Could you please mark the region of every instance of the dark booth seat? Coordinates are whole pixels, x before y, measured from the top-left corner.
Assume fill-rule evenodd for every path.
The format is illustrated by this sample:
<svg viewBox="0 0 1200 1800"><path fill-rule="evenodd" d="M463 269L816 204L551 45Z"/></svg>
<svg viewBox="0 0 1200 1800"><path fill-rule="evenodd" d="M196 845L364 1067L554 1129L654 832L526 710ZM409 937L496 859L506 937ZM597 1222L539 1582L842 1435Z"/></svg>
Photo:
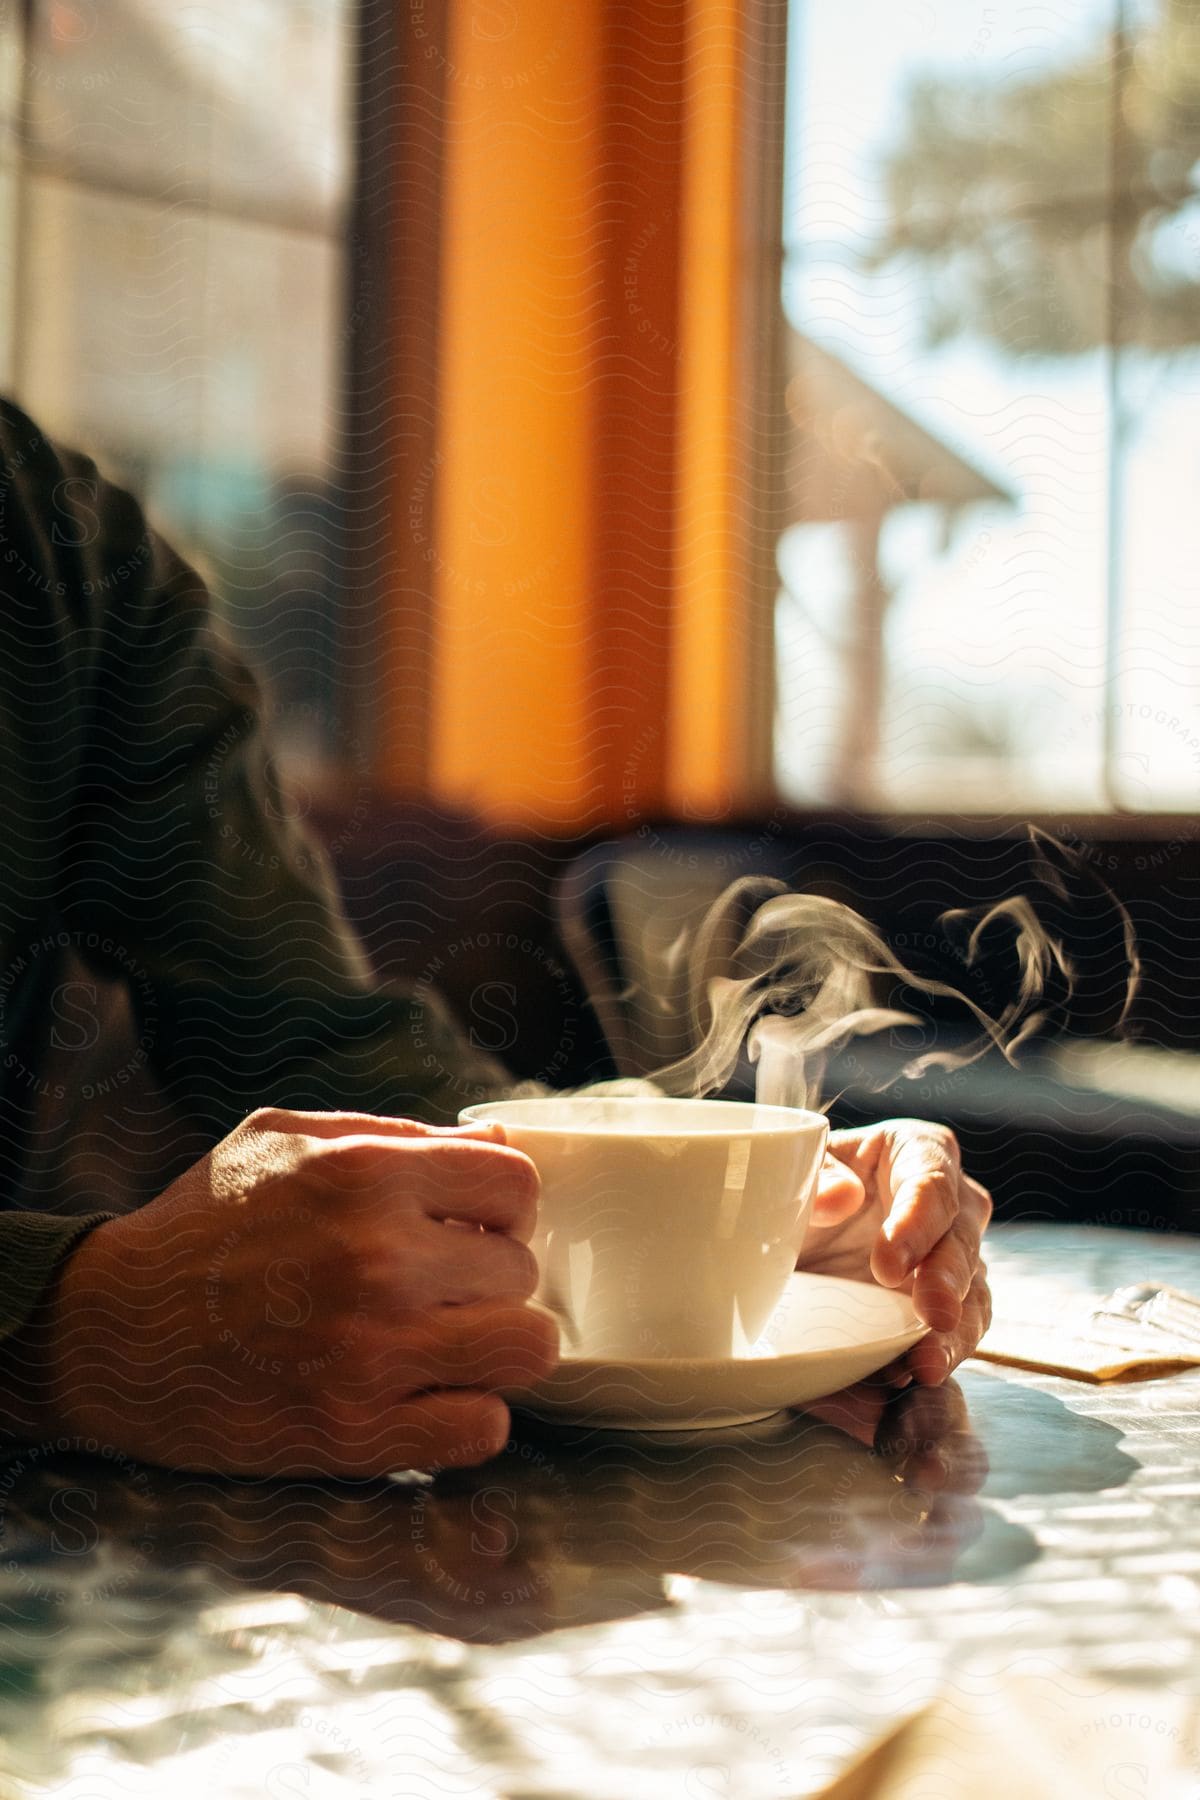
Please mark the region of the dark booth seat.
<svg viewBox="0 0 1200 1800"><path fill-rule="evenodd" d="M923 974L961 975L961 965L929 949L947 941L938 916L949 906L981 907L1030 888L1032 859L1026 832L899 831L861 820L781 818L735 830L644 824L626 837L597 843L498 833L470 817L412 805L372 806L353 831L324 822L352 915L380 975L435 982L479 1045L500 1054L517 1075L564 1088L619 1074L645 1075L685 1052L692 1042L673 945L731 880L760 873L856 907ZM941 1118L959 1132L970 1167L996 1194L999 1215L1194 1230L1200 1226L1200 1097L1200 1026L1200 950L1186 926L1200 889L1193 846L1156 867L1151 847L1129 844L1104 854L1104 882L1121 893L1134 921L1144 966L1141 985L1124 1030L1140 1043L1141 1074L1131 1083L1078 1053L1111 1037L1123 996L1124 946L1114 911L1083 860L1067 904L1047 901L1049 921L1064 928L1080 978L1070 1010L1059 1009L1045 1039L1028 1047L1016 1069L994 1052L960 1070L903 1080L903 1042L862 1038L829 1062L823 1089L835 1124L859 1124L899 1114ZM945 1005L934 1010L939 1044L952 1043L964 1016ZM1157 1094L1153 1046L1177 1053L1161 1099ZM751 1092L754 1073L743 1059L729 1091ZM982 985L999 993L1008 968L1002 961Z"/></svg>

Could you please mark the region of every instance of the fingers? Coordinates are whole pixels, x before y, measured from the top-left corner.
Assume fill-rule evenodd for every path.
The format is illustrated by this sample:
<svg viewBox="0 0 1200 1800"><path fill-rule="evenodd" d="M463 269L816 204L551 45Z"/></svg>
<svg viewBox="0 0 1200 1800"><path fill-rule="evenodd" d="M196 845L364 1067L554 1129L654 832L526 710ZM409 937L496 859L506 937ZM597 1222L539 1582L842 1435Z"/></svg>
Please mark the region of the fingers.
<svg viewBox="0 0 1200 1800"><path fill-rule="evenodd" d="M991 1322L992 1308L985 1266L979 1263L962 1305L960 1316L955 1326L947 1330L933 1330L907 1353L903 1364L917 1383L927 1386L937 1386L966 1358L972 1355Z"/></svg>
<svg viewBox="0 0 1200 1800"><path fill-rule="evenodd" d="M508 1440L511 1427L509 1408L496 1394L467 1390L445 1390L419 1396L399 1406L389 1432L392 1447L389 1460L394 1468L408 1467L426 1470L437 1467L474 1466L500 1453Z"/></svg>
<svg viewBox="0 0 1200 1800"><path fill-rule="evenodd" d="M290 1419L249 1448L234 1452L228 1465L235 1471L244 1463L249 1469L284 1476L328 1475L361 1479L391 1471L477 1465L502 1451L512 1425L507 1404L495 1394L465 1389L417 1395L382 1404L353 1400L332 1400L318 1412Z"/></svg>
<svg viewBox="0 0 1200 1800"><path fill-rule="evenodd" d="M964 1176L960 1182L960 1209L950 1229L917 1268L913 1289L914 1304L922 1318L937 1331L950 1332L960 1323L963 1303L978 1272L982 1236L991 1212L990 1196L975 1182Z"/></svg>
<svg viewBox="0 0 1200 1800"><path fill-rule="evenodd" d="M504 1127L498 1122L440 1126L406 1118L338 1111L311 1111L266 1107L253 1112L243 1123L245 1128L326 1139L350 1135L404 1138L429 1137L458 1139L471 1138L500 1143L505 1142Z"/></svg>
<svg viewBox="0 0 1200 1800"><path fill-rule="evenodd" d="M430 1220L425 1228L418 1255L412 1245L383 1256L395 1267L395 1294L411 1305L462 1304L492 1299L526 1300L534 1294L539 1274L536 1258L526 1244L507 1234L449 1222L444 1225Z"/></svg>
<svg viewBox="0 0 1200 1800"><path fill-rule="evenodd" d="M901 1454L919 1444L932 1444L948 1432L965 1429L968 1421L966 1401L957 1383L948 1383L935 1389L914 1389L895 1397L880 1425L875 1447L884 1453Z"/></svg>
<svg viewBox="0 0 1200 1800"><path fill-rule="evenodd" d="M953 1225L958 1214L961 1167L958 1145L953 1133L941 1127L917 1121L901 1121L889 1126L877 1176L893 1198L871 1261L872 1272L883 1285L895 1285L905 1279Z"/></svg>
<svg viewBox="0 0 1200 1800"><path fill-rule="evenodd" d="M904 1481L931 1492L947 1489L966 1494L976 1492L987 1476L987 1458L982 1446L971 1430L965 1400L955 1382L934 1388L913 1386L899 1392L888 1384L884 1370L874 1376L804 1408L805 1414L838 1428L868 1448L900 1460L899 1474Z"/></svg>
<svg viewBox="0 0 1200 1800"><path fill-rule="evenodd" d="M863 1180L854 1170L835 1158L827 1156L821 1166L810 1222L815 1227L828 1227L839 1223L857 1213L866 1199L866 1189Z"/></svg>
<svg viewBox="0 0 1200 1800"><path fill-rule="evenodd" d="M389 1137L371 1133L340 1134L325 1140L308 1140L314 1149L304 1168L308 1179L335 1187L343 1198L392 1204L404 1197L429 1219L459 1220L492 1230L507 1232L525 1243L532 1235L536 1221L539 1181L533 1162L521 1152L495 1141L481 1141L453 1133L422 1133Z"/></svg>
<svg viewBox="0 0 1200 1800"><path fill-rule="evenodd" d="M872 1195L885 1214L878 1238L871 1252L870 1274L883 1285L896 1286L905 1280L953 1226L960 1209L961 1166L958 1143L953 1133L943 1126L921 1120L896 1120L862 1131L835 1132L829 1139L828 1210L821 1206L814 1214L816 1224L833 1223L852 1214L858 1187L863 1191L859 1204Z"/></svg>
<svg viewBox="0 0 1200 1800"><path fill-rule="evenodd" d="M811 1417L842 1431L867 1448L873 1447L881 1418L895 1390L882 1376L872 1376L837 1393L807 1404L801 1409L806 1417Z"/></svg>
<svg viewBox="0 0 1200 1800"><path fill-rule="evenodd" d="M326 1271L325 1290L330 1297L338 1291L338 1282L362 1303L367 1302L382 1320L448 1305L463 1305L485 1300L525 1301L535 1293L539 1274L536 1259L526 1244L507 1234L455 1221L444 1222L422 1216L399 1229L394 1221L376 1220L358 1259L348 1259L344 1276L335 1253Z"/></svg>
<svg viewBox="0 0 1200 1800"><path fill-rule="evenodd" d="M875 1448L881 1454L899 1457L901 1478L929 1491L947 1489L964 1494L976 1493L986 1479L988 1464L985 1450L971 1428L964 1396L953 1381L934 1388L914 1387L893 1399L885 1410L876 1433Z"/></svg>
<svg viewBox="0 0 1200 1800"><path fill-rule="evenodd" d="M528 1387L550 1372L558 1360L558 1329L550 1313L501 1301L436 1308L395 1335L383 1358L396 1391L453 1388L510 1389Z"/></svg>
<svg viewBox="0 0 1200 1800"><path fill-rule="evenodd" d="M254 1440L228 1446L220 1466L285 1474L318 1473L363 1477L394 1469L475 1464L500 1452L511 1428L508 1408L495 1389L530 1385L550 1370L557 1357L558 1331L550 1315L508 1303L438 1307L376 1337L375 1343L314 1395L281 1407L277 1400L257 1419Z"/></svg>
<svg viewBox="0 0 1200 1800"><path fill-rule="evenodd" d="M423 1192L424 1209L430 1218L464 1220L494 1231L506 1231L524 1243L531 1238L536 1222L540 1182L534 1164L524 1153L496 1142L476 1143L464 1140L438 1139L421 1145L422 1173L429 1176Z"/></svg>
<svg viewBox="0 0 1200 1800"><path fill-rule="evenodd" d="M955 1135L944 1127L908 1120L891 1122L879 1128L831 1143L835 1156L877 1193L887 1212L871 1255L870 1272L882 1285L895 1286L912 1277L912 1298L918 1314L932 1329L891 1374L897 1379L905 1370L921 1385L937 1385L966 1356L972 1354L990 1319L990 1298L980 1258L981 1239L993 1212L988 1190L962 1172L959 1149Z"/></svg>

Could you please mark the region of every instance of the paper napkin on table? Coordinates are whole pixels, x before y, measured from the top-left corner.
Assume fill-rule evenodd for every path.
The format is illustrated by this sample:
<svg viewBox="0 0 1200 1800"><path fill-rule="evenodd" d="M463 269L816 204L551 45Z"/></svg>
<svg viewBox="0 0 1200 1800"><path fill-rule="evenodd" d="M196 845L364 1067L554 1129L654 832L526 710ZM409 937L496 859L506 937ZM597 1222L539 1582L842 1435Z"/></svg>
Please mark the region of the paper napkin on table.
<svg viewBox="0 0 1200 1800"><path fill-rule="evenodd" d="M1121 1317L1103 1310L1116 1296L1083 1301L1048 1315L1032 1294L1027 1317L1015 1282L1000 1297L993 1323L974 1353L987 1360L1095 1382L1144 1380L1176 1373L1200 1365L1200 1338L1181 1335L1133 1317ZM1194 1303L1200 1320L1200 1303Z"/></svg>
<svg viewBox="0 0 1200 1800"><path fill-rule="evenodd" d="M980 1681L978 1692L951 1690L886 1733L820 1795L820 1800L1015 1800L1096 1800L1105 1795L1143 1796L1147 1800L1193 1800L1200 1786L1200 1740L1194 1706L1176 1695L1129 1687L1109 1688L1072 1681L1069 1690L1052 1679L1008 1678L990 1688Z"/></svg>

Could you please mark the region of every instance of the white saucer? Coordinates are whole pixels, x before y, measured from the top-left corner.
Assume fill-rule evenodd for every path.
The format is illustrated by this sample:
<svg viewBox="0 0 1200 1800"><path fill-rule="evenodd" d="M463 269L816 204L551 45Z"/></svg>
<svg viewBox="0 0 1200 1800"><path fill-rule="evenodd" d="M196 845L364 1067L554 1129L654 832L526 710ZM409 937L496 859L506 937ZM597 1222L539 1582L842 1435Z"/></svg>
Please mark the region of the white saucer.
<svg viewBox="0 0 1200 1800"><path fill-rule="evenodd" d="M564 1354L557 1368L534 1388L511 1391L506 1397L515 1405L542 1418L612 1429L683 1430L748 1423L836 1392L888 1364L927 1332L907 1295L865 1283L800 1272L790 1278L788 1288L762 1339L747 1356L716 1360L671 1359L615 1360Z"/></svg>

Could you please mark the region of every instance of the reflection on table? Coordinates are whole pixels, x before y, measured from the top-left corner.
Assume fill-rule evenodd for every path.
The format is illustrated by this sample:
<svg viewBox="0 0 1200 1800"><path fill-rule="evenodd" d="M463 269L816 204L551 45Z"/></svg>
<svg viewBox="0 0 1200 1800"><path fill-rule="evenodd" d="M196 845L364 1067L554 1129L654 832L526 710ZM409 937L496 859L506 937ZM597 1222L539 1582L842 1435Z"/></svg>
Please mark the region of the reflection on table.
<svg viewBox="0 0 1200 1800"><path fill-rule="evenodd" d="M221 1480L146 1468L66 1440L16 1451L0 1467L0 1711L10 1784L85 1781L79 1791L269 1793L738 1794L813 1792L890 1715L968 1664L984 1678L1034 1657L1042 1668L1180 1680L1200 1663L1200 1542L1194 1469L1200 1375L1112 1391L973 1365L944 1390L904 1395L893 1409L882 1454L799 1415L727 1432L625 1436L553 1432L523 1420L504 1454L480 1470L352 1484ZM1198 1286L1200 1247L1191 1241L1042 1228L998 1233L992 1259L1003 1281L1061 1269L1063 1290L1147 1274Z"/></svg>

